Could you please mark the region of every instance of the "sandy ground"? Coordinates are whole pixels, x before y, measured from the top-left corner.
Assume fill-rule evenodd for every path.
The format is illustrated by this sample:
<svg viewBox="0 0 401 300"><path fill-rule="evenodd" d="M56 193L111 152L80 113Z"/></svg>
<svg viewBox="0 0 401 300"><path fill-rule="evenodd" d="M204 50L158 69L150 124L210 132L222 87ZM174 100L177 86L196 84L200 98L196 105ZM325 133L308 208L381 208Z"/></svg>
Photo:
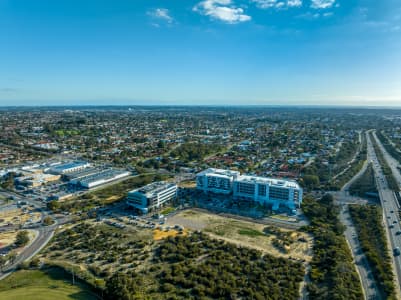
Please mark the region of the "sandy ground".
<svg viewBox="0 0 401 300"><path fill-rule="evenodd" d="M0 248L1 248L5 247L14 243L17 235L18 231L12 231L10 232L4 232L0 233ZM32 230L28 230L30 242L28 243L30 243L35 239L37 235L37 231Z"/></svg>
<svg viewBox="0 0 401 300"><path fill-rule="evenodd" d="M4 232L0 233L0 248L5 247L13 243L14 243L17 233L17 231L12 231L14 232Z"/></svg>
<svg viewBox="0 0 401 300"><path fill-rule="evenodd" d="M179 183L180 188L181 187L188 188L195 188L196 186L196 182L194 181L186 181Z"/></svg>
<svg viewBox="0 0 401 300"><path fill-rule="evenodd" d="M239 245L257 249L263 252L276 256L296 259L310 261L312 257L312 237L304 232L292 231L290 237L293 242L285 252L272 245L273 241L278 237L274 234L263 234L263 230L267 227L266 225L233 219L219 216L215 214L190 210L186 210L168 219L167 224L171 226L178 224L183 226L192 230L200 230L215 238L224 240ZM285 233L291 230L279 228L274 228ZM254 232L257 234L244 234L244 230ZM298 241L303 238L306 241Z"/></svg>
<svg viewBox="0 0 401 300"><path fill-rule="evenodd" d="M38 212L30 213L25 213L20 209L12 209L14 210L0 211L0 217L1 223L0 221L0 226L8 223L17 224L22 224L26 222L27 220L32 219L32 222L36 222L40 221L42 215Z"/></svg>
<svg viewBox="0 0 401 300"><path fill-rule="evenodd" d="M106 201L106 202L110 202L118 199L120 197L116 196L111 196L107 198Z"/></svg>

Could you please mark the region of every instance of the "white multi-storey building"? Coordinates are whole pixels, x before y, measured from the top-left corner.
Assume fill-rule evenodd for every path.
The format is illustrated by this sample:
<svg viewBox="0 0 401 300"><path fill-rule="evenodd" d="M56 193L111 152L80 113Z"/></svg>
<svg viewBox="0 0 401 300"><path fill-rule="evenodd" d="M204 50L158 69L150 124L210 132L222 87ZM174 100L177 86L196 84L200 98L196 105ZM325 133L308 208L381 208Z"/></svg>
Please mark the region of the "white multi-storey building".
<svg viewBox="0 0 401 300"><path fill-rule="evenodd" d="M236 171L208 168L210 169L205 170L202 172L198 173L196 177L197 189L201 190L205 192L210 192L222 194L229 194L232 192L233 182L239 175L240 177L240 172Z"/></svg>
<svg viewBox="0 0 401 300"><path fill-rule="evenodd" d="M261 204L271 204L273 210L277 210L280 205L285 206L293 210L300 206L302 202L302 189L297 182L293 181L255 176L245 176L236 171L216 169L210 168L198 174L196 179L197 189L206 192L211 192L221 194L232 194L234 199L241 200L255 201Z"/></svg>
<svg viewBox="0 0 401 300"><path fill-rule="evenodd" d="M139 210L143 213L148 213L154 209L159 208L164 204L172 199L176 198L177 192L177 185L173 183L161 182L154 182L143 187L133 190L128 193L127 200L127 204Z"/></svg>
<svg viewBox="0 0 401 300"><path fill-rule="evenodd" d="M248 200L258 202L261 204L271 204L273 210L277 210L281 204L293 210L300 206L302 202L302 188L294 181L269 178L254 176L240 176L234 181L233 188L233 198L239 200Z"/></svg>

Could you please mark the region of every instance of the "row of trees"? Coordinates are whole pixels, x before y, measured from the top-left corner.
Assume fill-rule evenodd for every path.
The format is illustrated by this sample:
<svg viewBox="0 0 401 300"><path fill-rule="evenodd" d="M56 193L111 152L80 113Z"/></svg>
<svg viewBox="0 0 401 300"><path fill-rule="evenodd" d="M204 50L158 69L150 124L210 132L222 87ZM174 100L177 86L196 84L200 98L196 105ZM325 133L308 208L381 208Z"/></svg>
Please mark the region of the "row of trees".
<svg viewBox="0 0 401 300"><path fill-rule="evenodd" d="M360 171L367 156L366 140L362 134L362 145L356 142L345 142L336 156L331 157L327 164L317 158L314 163L306 168L300 182L307 190L315 190L320 188L328 190L338 190L358 172ZM337 174L345 170L346 171L339 175L333 180L332 175ZM357 153L354 162L349 163L349 160ZM358 147L360 147L359 152L358 152Z"/></svg>
<svg viewBox="0 0 401 300"><path fill-rule="evenodd" d="M330 180L329 185L328 183L327 188L330 190L339 190L353 177L361 170L367 158L367 145L365 135L362 135L362 143L359 150L358 154L356 156L354 161L344 167L345 171L341 174L337 176L334 180Z"/></svg>
<svg viewBox="0 0 401 300"><path fill-rule="evenodd" d="M391 266L391 258L388 253L388 247L382 223L382 212L381 208L375 205L362 206L356 205L350 205L349 209L352 220L357 229L359 241L372 269L374 277L382 294L384 299L395 299L392 267Z"/></svg>
<svg viewBox="0 0 401 300"><path fill-rule="evenodd" d="M313 249L314 255L311 263L310 282L308 285L309 297L311 300L318 299L330 299L334 300L351 299L362 299L363 295L359 279L353 263L353 259L343 234L345 229L338 218L339 209L334 203L333 195L327 194L318 201L309 197L305 197L303 203L303 211L310 221L310 225L304 229L313 234L315 243Z"/></svg>
<svg viewBox="0 0 401 300"><path fill-rule="evenodd" d="M378 131L377 130L376 135L388 153L400 163L401 163L401 152L398 151L390 142L387 136L386 136L380 131Z"/></svg>
<svg viewBox="0 0 401 300"><path fill-rule="evenodd" d="M375 179L373 167L371 163L370 163L363 174L357 179L355 180L349 188L349 191L351 195L356 195L361 197L366 196L366 193L378 193L377 189Z"/></svg>

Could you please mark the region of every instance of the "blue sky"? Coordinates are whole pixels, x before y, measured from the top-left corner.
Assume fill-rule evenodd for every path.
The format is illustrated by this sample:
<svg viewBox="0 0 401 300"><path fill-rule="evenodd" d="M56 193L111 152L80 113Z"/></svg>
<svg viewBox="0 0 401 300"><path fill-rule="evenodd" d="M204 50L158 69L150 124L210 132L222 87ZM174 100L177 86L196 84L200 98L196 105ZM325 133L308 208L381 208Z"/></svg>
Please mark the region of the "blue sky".
<svg viewBox="0 0 401 300"><path fill-rule="evenodd" d="M0 0L0 105L42 105L171 104L300 105L401 105L401 2L397 0L153 0Z"/></svg>

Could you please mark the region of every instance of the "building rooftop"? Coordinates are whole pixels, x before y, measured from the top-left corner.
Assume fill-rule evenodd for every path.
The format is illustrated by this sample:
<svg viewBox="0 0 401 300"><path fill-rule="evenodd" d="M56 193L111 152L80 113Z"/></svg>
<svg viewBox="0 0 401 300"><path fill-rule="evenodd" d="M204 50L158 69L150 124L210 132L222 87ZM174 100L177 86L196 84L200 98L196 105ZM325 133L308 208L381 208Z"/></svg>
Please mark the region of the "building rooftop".
<svg viewBox="0 0 401 300"><path fill-rule="evenodd" d="M69 162L54 166L55 167L52 167L53 170L62 171L78 167L83 167L88 165L88 162L82 161L75 161L73 162Z"/></svg>
<svg viewBox="0 0 401 300"><path fill-rule="evenodd" d="M236 180L241 182L258 183L269 184L267 185L273 186L289 188L300 188L300 187L297 182L289 180L280 179L264 177L256 176L240 175Z"/></svg>
<svg viewBox="0 0 401 300"><path fill-rule="evenodd" d="M239 171L229 170L219 169L213 168L209 168L197 174L198 176L207 175L222 176L235 177L240 175L240 173Z"/></svg>
<svg viewBox="0 0 401 300"><path fill-rule="evenodd" d="M78 181L82 184L88 184L96 182L100 180L106 180L111 179L119 175L125 174L129 175L130 174L128 171L122 170L109 169L105 169L97 173L91 174L84 177Z"/></svg>
<svg viewBox="0 0 401 300"><path fill-rule="evenodd" d="M160 182L155 182L134 190L130 191L129 194L138 193L144 194L146 197L150 197L157 193L169 188L170 188L176 185L175 183L164 182L162 181Z"/></svg>
<svg viewBox="0 0 401 300"><path fill-rule="evenodd" d="M90 167L83 169L83 170L71 172L66 176L71 179L76 179L84 177L90 175L98 173L106 169L102 169L94 167Z"/></svg>

